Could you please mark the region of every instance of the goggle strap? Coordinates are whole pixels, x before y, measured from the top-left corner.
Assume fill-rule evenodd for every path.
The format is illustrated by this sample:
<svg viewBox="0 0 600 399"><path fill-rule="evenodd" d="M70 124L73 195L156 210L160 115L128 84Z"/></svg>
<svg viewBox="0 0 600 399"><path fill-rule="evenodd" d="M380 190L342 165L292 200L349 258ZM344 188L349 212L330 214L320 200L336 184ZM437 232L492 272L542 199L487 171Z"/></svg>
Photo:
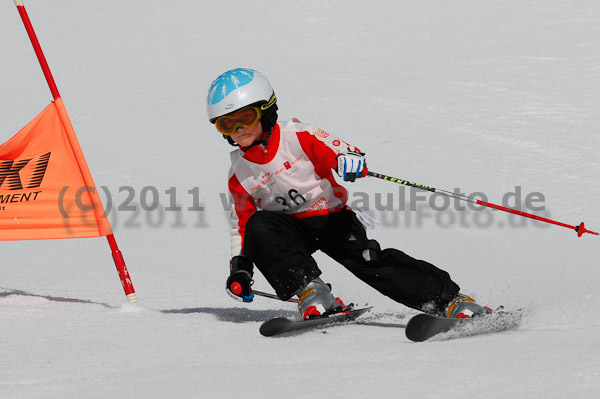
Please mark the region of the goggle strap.
<svg viewBox="0 0 600 399"><path fill-rule="evenodd" d="M275 93L273 92L272 96L271 97L268 102L262 105L261 105L260 109L263 110L265 110L271 107L277 100Z"/></svg>

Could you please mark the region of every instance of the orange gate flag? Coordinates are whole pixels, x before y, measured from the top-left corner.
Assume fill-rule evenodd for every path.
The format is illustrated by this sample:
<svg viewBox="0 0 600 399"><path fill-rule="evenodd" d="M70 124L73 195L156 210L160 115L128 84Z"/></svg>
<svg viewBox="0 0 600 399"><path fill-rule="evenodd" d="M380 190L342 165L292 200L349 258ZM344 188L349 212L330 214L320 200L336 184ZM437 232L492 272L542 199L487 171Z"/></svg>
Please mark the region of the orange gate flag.
<svg viewBox="0 0 600 399"><path fill-rule="evenodd" d="M112 231L101 201L61 98L59 97L45 108L40 114L13 137L0 146L0 240L26 240L94 237L110 235Z"/></svg>

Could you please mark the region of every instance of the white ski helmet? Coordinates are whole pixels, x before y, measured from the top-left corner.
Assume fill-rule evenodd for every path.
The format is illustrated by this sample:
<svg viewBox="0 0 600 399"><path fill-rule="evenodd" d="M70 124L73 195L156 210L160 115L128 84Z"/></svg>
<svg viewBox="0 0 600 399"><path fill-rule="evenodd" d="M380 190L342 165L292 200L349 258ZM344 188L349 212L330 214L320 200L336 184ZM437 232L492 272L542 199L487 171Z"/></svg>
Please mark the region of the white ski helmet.
<svg viewBox="0 0 600 399"><path fill-rule="evenodd" d="M264 104L262 108L263 112L274 105L276 101L275 94L268 79L261 73L252 69L238 68L223 73L212 82L209 88L207 100L207 111L210 122L214 123L217 118L252 104ZM263 126L267 129L271 126ZM278 109L275 105L274 110Z"/></svg>

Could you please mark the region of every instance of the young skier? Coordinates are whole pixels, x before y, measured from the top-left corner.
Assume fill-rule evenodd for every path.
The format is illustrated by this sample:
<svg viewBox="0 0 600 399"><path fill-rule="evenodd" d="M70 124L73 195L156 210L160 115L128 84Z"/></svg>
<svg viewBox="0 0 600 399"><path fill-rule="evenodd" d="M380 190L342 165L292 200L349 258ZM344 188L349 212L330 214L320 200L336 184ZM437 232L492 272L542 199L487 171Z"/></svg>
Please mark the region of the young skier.
<svg viewBox="0 0 600 399"><path fill-rule="evenodd" d="M210 86L207 101L208 118L230 144L237 147L231 154L231 166L228 182L229 193L233 201L231 216L231 237L232 255L226 289L229 294L246 302L252 302L253 265L257 267L281 299L286 300L295 295L299 298L298 308L302 318L318 317L338 312L344 307L343 302L332 295L328 286L319 277L322 273L311 254L320 250L341 264L357 277L391 299L417 310L448 317L469 317L492 311L479 305L471 298L459 293L459 287L446 272L425 261L415 259L396 249L381 249L377 241L369 239L355 212L347 206L347 191L333 176L333 170L347 183L366 175L367 169L365 154L355 147L314 126L296 121L277 122L276 96L267 78L256 70L238 68L222 73Z"/></svg>

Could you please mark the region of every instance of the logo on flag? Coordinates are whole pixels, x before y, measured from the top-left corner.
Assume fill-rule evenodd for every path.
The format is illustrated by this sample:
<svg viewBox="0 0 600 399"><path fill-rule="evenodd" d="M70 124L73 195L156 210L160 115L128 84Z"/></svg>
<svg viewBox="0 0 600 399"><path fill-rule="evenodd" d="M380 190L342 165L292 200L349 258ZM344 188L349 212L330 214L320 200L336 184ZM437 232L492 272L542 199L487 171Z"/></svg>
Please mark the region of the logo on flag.
<svg viewBox="0 0 600 399"><path fill-rule="evenodd" d="M46 172L51 153L49 152L45 154L34 158L18 160L0 160L0 189L12 190L29 189L36 188L40 186Z"/></svg>

